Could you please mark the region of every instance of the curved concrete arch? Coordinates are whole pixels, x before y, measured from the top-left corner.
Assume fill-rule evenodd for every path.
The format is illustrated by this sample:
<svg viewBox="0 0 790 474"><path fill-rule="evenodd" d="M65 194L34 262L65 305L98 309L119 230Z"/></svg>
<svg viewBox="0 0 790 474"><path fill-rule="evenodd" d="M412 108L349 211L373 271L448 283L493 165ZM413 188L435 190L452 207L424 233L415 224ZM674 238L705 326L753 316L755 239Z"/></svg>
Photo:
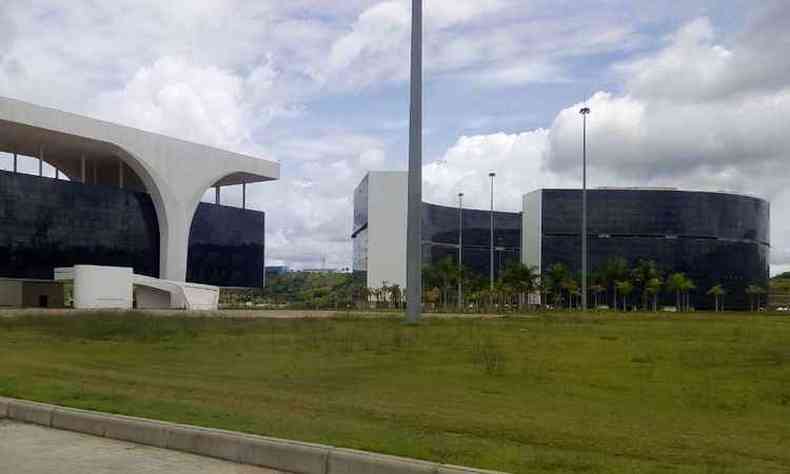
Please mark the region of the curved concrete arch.
<svg viewBox="0 0 790 474"><path fill-rule="evenodd" d="M219 181L226 185L267 181L279 178L279 163L251 157L77 115L6 98L0 98L0 145L5 137L15 137L17 146L36 144L49 138L64 150L87 149L98 156L106 152L119 158L140 178L154 203L160 228L160 277L174 281L185 281L187 261L188 241L191 222L200 199L208 188Z"/></svg>

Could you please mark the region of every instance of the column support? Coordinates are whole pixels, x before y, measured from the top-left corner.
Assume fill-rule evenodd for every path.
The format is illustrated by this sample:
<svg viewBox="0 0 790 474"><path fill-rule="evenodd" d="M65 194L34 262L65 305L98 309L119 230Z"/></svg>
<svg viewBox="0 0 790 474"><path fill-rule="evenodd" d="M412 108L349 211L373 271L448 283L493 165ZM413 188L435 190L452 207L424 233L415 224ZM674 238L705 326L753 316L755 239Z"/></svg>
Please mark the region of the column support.
<svg viewBox="0 0 790 474"><path fill-rule="evenodd" d="M215 205L220 205L220 187L221 186L217 185L215 187Z"/></svg>
<svg viewBox="0 0 790 474"><path fill-rule="evenodd" d="M13 155L13 172L16 173L18 172L18 156L16 152L14 152Z"/></svg>
<svg viewBox="0 0 790 474"><path fill-rule="evenodd" d="M123 161L119 160L119 186L122 190L124 187L124 165Z"/></svg>
<svg viewBox="0 0 790 474"><path fill-rule="evenodd" d="M82 184L86 184L87 175L86 170L86 159L84 154L82 154L81 157L81 180Z"/></svg>
<svg viewBox="0 0 790 474"><path fill-rule="evenodd" d="M41 177L43 176L43 169L44 149L44 145L40 146L39 161L39 171L38 176Z"/></svg>
<svg viewBox="0 0 790 474"><path fill-rule="evenodd" d="M246 209L246 182L242 182L242 209Z"/></svg>

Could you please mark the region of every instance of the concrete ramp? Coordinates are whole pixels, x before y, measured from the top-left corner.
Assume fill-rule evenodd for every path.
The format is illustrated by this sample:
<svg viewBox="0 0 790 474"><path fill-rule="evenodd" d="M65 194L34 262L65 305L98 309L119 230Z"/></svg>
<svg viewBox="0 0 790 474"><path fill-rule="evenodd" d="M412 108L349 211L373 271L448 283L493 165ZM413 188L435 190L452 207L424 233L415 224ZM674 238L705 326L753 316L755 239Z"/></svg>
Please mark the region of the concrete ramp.
<svg viewBox="0 0 790 474"><path fill-rule="evenodd" d="M198 310L214 310L218 308L219 288L214 286L158 279L133 273L132 268L85 265L77 265L73 267L55 269L54 278L58 281L70 280L74 282L74 309L131 309L135 307L141 309L175 309Z"/></svg>

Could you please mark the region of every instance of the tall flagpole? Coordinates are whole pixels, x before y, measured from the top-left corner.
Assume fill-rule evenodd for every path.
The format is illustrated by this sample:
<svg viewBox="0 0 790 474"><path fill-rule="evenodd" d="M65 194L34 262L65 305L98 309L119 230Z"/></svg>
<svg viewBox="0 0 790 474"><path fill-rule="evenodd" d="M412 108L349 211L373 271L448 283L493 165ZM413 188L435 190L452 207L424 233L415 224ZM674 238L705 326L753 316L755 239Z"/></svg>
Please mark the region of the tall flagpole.
<svg viewBox="0 0 790 474"><path fill-rule="evenodd" d="M421 317L422 295L422 250L421 246L422 180L422 38L422 0L412 0L411 68L410 128L409 151L407 232L407 305L406 318L408 323L417 323Z"/></svg>

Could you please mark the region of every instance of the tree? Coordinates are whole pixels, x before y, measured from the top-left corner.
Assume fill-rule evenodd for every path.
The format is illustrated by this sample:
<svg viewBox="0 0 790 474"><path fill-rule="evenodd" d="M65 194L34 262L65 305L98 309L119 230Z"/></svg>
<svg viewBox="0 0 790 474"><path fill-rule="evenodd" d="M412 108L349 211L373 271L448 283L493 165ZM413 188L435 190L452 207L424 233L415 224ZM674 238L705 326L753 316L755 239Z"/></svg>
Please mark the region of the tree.
<svg viewBox="0 0 790 474"><path fill-rule="evenodd" d="M389 287L390 294L390 298L394 306L398 309L401 307L401 303L403 292L398 284L395 284Z"/></svg>
<svg viewBox="0 0 790 474"><path fill-rule="evenodd" d="M657 305L658 295L663 285L661 278L657 277L649 279L645 286L645 292L652 301L652 308L655 313L657 310Z"/></svg>
<svg viewBox="0 0 790 474"><path fill-rule="evenodd" d="M690 301L690 292L696 288L695 283L690 279L684 276L684 281L681 287L683 293L685 298L685 310L689 312L691 308Z"/></svg>
<svg viewBox="0 0 790 474"><path fill-rule="evenodd" d="M623 310L627 312L627 306L628 296L633 292L634 288L633 284L630 281L627 280L623 281L618 281L615 283L616 291L622 296L623 302Z"/></svg>
<svg viewBox="0 0 790 474"><path fill-rule="evenodd" d="M568 308L571 309L575 306L574 300L575 302L574 296L578 296L578 291L579 285L575 278L567 277L561 283L561 287L567 292L568 296Z"/></svg>
<svg viewBox="0 0 790 474"><path fill-rule="evenodd" d="M526 296L536 290L538 277L537 268L528 266L521 263L516 263L507 267L503 273L502 281L519 295L519 308L525 304Z"/></svg>
<svg viewBox="0 0 790 474"><path fill-rule="evenodd" d="M766 290L760 286L755 284L750 284L745 291L749 297L750 303L750 307L751 311L755 311L755 309L759 309L761 306L761 295L766 293ZM756 306L755 303L755 298L756 300Z"/></svg>
<svg viewBox="0 0 790 474"><path fill-rule="evenodd" d="M621 257L612 257L604 264L600 271L601 278L604 285L608 287L611 291L612 297L612 306L616 311L617 307L617 298L616 281L624 281L628 279L629 273L628 263L627 260Z"/></svg>
<svg viewBox="0 0 790 474"><path fill-rule="evenodd" d="M651 291L650 282L655 279L661 279L661 273L656 264L653 260L640 259L637 264L631 272L631 279L638 290L642 297L642 308L646 311L648 304L648 298L656 293Z"/></svg>
<svg viewBox="0 0 790 474"><path fill-rule="evenodd" d="M449 299L450 291L457 286L457 279L459 274L457 265L453 258L448 256L431 265L424 266L423 273L424 282L426 287L440 289L440 298L442 305L446 308L449 303Z"/></svg>
<svg viewBox="0 0 790 474"><path fill-rule="evenodd" d="M721 284L716 284L705 293L709 296L713 296L715 301L715 311L718 312L720 311L720 298L724 296L726 292Z"/></svg>
<svg viewBox="0 0 790 474"><path fill-rule="evenodd" d="M600 294L605 293L606 289L602 284L594 283L596 284L591 285L590 288L591 293L592 292L594 299L594 308L597 308L599 305L599 298Z"/></svg>
<svg viewBox="0 0 790 474"><path fill-rule="evenodd" d="M666 284L668 291L675 293L676 297L676 307L678 311L682 311L683 309L681 301L681 295L685 286L687 278L684 273L674 273L669 276Z"/></svg>
<svg viewBox="0 0 790 474"><path fill-rule="evenodd" d="M563 284L568 278L568 269L563 263L555 263L548 268L548 281L552 283L551 289L553 296L553 302L555 307L561 305Z"/></svg>

